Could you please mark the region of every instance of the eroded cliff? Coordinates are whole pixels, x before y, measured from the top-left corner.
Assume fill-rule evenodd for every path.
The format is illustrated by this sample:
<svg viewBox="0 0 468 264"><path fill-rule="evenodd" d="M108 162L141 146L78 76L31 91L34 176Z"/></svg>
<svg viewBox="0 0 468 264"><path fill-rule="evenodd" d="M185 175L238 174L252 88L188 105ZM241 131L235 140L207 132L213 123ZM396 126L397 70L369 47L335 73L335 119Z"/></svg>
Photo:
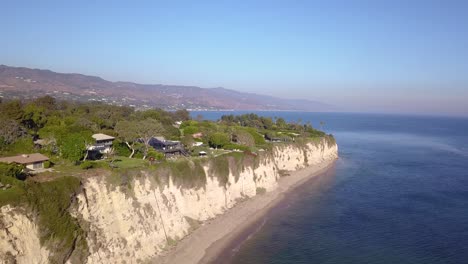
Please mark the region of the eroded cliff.
<svg viewBox="0 0 468 264"><path fill-rule="evenodd" d="M166 250L188 234L200 224L221 214L241 201L277 188L279 178L286 171L292 171L335 159L337 155L337 145L323 140L319 142L303 144L276 145L269 151L261 152L257 155L245 154L225 155L212 160L186 161L183 168L161 166L157 169L127 172L119 174L108 172L98 177L82 177L81 182L81 190L77 193L69 211L74 218L78 219L80 226L84 231L87 244L85 257L86 263L143 263ZM3 206L1 210L0 227L0 236L2 240L0 247L0 259L8 259L15 260L19 263L45 263L51 249L43 247L39 242L39 232L33 218L29 217L24 209ZM67 262L76 262L76 258L69 258Z"/></svg>

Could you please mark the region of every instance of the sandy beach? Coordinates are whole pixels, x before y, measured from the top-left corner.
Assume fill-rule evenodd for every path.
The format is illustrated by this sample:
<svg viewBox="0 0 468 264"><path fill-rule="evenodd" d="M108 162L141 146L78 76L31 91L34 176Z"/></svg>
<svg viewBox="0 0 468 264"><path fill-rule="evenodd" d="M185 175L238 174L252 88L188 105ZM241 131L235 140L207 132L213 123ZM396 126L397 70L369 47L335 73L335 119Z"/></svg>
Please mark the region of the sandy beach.
<svg viewBox="0 0 468 264"><path fill-rule="evenodd" d="M165 255L159 257L153 262L170 264L174 263L181 264L204 263L211 263L243 232L259 221L269 210L282 200L285 194L306 181L324 172L334 164L335 160L331 160L290 173L290 176L282 177L279 181L279 187L273 191L260 195L254 197L238 204L223 214L213 219L206 222L200 227L182 240L172 249Z"/></svg>

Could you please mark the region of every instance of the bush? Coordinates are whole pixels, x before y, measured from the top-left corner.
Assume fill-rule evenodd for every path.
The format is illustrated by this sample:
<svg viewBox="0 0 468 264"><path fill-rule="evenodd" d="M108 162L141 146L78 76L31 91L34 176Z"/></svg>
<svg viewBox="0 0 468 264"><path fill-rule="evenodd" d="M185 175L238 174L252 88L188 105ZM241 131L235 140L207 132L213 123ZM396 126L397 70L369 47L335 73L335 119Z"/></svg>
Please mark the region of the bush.
<svg viewBox="0 0 468 264"><path fill-rule="evenodd" d="M77 252L86 252L87 246L84 232L79 225L78 220L71 216L68 210L72 202L72 197L80 190L80 179L73 177L62 177L55 180L42 183L30 182L26 182L24 189L27 202L29 205L38 216L38 223L40 230L41 237L40 238L41 244L54 249L54 254L49 258L50 263L61 263L73 249Z"/></svg>
<svg viewBox="0 0 468 264"><path fill-rule="evenodd" d="M89 161L85 161L81 163L80 166L81 168L85 170L89 169L94 168L94 162Z"/></svg>
<svg viewBox="0 0 468 264"><path fill-rule="evenodd" d="M131 151L128 147L124 142L121 142L117 140L115 140L113 144L113 147L116 155L118 156L122 156L129 157L131 153Z"/></svg>
<svg viewBox="0 0 468 264"><path fill-rule="evenodd" d="M226 145L230 143L230 141L229 137L226 133L216 132L217 133L213 133L209 138L209 145L214 148L221 148Z"/></svg>
<svg viewBox="0 0 468 264"><path fill-rule="evenodd" d="M148 156L147 154L148 160L151 156L152 157L156 160L161 161L165 159L165 155L164 154L153 149L149 149L148 152Z"/></svg>
<svg viewBox="0 0 468 264"><path fill-rule="evenodd" d="M0 175L4 176L11 177L19 179L23 178L24 174L23 172L24 166L12 163L9 164L7 163L0 162Z"/></svg>
<svg viewBox="0 0 468 264"><path fill-rule="evenodd" d="M45 161L44 164L44 168L50 168L52 165L53 164L49 161Z"/></svg>
<svg viewBox="0 0 468 264"><path fill-rule="evenodd" d="M19 139L15 142L15 143L7 145L4 146L5 151L11 154L17 154L30 153L34 152L34 144L32 139L28 137L24 137Z"/></svg>
<svg viewBox="0 0 468 264"><path fill-rule="evenodd" d="M200 131L199 127L193 126L188 126L184 128L184 134L186 135L190 135L200 132Z"/></svg>
<svg viewBox="0 0 468 264"><path fill-rule="evenodd" d="M244 151L249 151L250 149L250 147L244 145L232 144L228 144L224 146L223 145L223 149L230 150L234 150L236 149Z"/></svg>
<svg viewBox="0 0 468 264"><path fill-rule="evenodd" d="M266 142L263 136L264 135L259 134L255 129L251 128L245 128L245 130L253 136L254 140L256 145L264 145Z"/></svg>

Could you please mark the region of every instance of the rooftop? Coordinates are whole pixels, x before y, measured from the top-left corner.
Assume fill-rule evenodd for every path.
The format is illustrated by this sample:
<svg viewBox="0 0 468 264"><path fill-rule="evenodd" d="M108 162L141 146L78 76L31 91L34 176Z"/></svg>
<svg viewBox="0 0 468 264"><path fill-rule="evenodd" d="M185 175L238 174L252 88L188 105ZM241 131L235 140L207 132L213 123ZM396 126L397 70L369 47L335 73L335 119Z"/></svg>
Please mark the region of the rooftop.
<svg viewBox="0 0 468 264"><path fill-rule="evenodd" d="M0 158L0 162L10 163L27 164L28 164L45 161L49 160L50 159L46 156L39 153L35 153L31 154L24 154L15 156L7 157Z"/></svg>
<svg viewBox="0 0 468 264"><path fill-rule="evenodd" d="M116 138L105 134L99 133L97 134L92 135L92 137L96 140L113 140Z"/></svg>

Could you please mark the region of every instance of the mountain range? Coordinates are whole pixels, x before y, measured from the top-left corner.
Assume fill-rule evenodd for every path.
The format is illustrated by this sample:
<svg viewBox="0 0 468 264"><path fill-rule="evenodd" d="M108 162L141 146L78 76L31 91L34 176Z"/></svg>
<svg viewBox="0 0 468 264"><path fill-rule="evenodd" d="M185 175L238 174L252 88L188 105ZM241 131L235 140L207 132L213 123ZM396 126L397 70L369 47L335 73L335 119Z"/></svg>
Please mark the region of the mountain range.
<svg viewBox="0 0 468 264"><path fill-rule="evenodd" d="M198 110L283 110L306 111L331 111L332 106L320 102L301 99L283 99L271 96L240 92L223 88L202 88L194 86L167 85L157 84L139 84L131 82L114 82L105 80L99 77L73 73L59 73L48 70L26 68L22 67L12 67L0 64L0 97L7 98L30 99L46 95L50 95L58 99L85 101L98 101L110 104L133 106L139 108L146 108L157 107L169 110L181 109Z"/></svg>

